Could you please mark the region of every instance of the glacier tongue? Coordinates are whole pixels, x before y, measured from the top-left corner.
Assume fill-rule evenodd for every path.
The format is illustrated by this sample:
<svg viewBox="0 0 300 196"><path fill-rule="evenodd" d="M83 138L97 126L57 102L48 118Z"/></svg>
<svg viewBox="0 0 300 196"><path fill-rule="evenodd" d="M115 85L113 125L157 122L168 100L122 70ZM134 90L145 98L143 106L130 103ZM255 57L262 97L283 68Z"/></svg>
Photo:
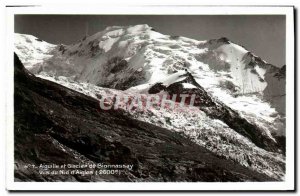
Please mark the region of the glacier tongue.
<svg viewBox="0 0 300 196"><path fill-rule="evenodd" d="M197 113L181 114L174 111L161 112L156 109L152 111L141 111L131 114L132 117L165 127L185 134L198 144L204 146L218 155L228 158L278 179L282 179L284 175L284 156L282 151L275 149L278 144L276 137L285 135L285 114L284 110L285 98L285 74L284 70L267 63L244 48L230 41L226 38L214 39L206 41L199 41L179 36L164 35L155 31L146 24L126 27L117 26L107 27L105 30L84 38L74 44L68 45L53 45L29 35L15 34L15 50L27 69L38 76L61 84L67 87L99 99L98 95L105 96L109 94L128 94L133 96L139 94L148 94L155 87L162 87L157 92L168 93L173 89L188 92L198 91L203 93L204 98L212 101L213 105L204 105L207 101L201 106L196 108Z"/></svg>

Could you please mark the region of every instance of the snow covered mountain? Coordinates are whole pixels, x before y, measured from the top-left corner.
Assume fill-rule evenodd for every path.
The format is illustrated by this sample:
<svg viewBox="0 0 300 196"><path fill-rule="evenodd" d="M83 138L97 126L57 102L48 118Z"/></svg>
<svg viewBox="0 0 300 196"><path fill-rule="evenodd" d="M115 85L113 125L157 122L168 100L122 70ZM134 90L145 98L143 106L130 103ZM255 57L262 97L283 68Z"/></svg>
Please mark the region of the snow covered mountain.
<svg viewBox="0 0 300 196"><path fill-rule="evenodd" d="M162 111L157 107L144 111L135 110L130 112L124 106L124 111L133 118L148 122L183 134L199 145L204 147L221 157L235 161L258 172L266 174L276 179L283 179L285 167L284 146L285 124L285 67L279 68L264 61L249 51L225 38L199 41L179 36L162 35L147 25L136 25L127 27L113 26L91 36L85 37L74 44L68 45L56 45L50 44L31 35L15 34L15 51L26 68L39 77L50 80L100 100L103 97L121 94L129 96L155 94L193 93L197 95L197 102L192 111Z"/></svg>

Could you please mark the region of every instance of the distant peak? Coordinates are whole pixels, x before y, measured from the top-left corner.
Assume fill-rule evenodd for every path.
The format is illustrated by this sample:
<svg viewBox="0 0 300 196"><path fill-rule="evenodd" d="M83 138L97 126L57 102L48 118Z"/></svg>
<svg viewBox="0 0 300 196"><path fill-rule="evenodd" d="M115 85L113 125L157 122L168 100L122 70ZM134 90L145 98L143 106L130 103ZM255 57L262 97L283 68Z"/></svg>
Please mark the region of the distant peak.
<svg viewBox="0 0 300 196"><path fill-rule="evenodd" d="M230 40L226 37L220 37L222 38L214 39L209 40L209 43L218 43L229 44L230 42Z"/></svg>

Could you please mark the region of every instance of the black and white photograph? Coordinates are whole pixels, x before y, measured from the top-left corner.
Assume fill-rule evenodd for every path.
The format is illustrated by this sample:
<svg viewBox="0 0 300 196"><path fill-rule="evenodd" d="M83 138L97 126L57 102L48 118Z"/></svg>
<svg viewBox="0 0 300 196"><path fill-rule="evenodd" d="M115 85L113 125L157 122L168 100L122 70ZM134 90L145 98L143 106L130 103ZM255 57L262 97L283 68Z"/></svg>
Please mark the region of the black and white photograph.
<svg viewBox="0 0 300 196"><path fill-rule="evenodd" d="M188 8L180 9L175 14L152 9L144 14L128 11L128 13L113 11L82 13L54 12L44 13L36 12L39 8L26 8L11 7L9 14L11 20L8 43L10 48L8 57L12 72L11 111L13 115L10 127L8 150L11 156L8 173L11 184L21 184L24 189L37 182L46 188L49 182L55 189L54 183L71 183L70 187L92 186L98 190L141 189L134 186L150 186L144 189L167 190L185 189L184 184L195 190L214 190L218 189L241 190L281 190L294 180L294 98L293 19L293 7L284 7L280 9L264 8L234 9L226 8L206 7L186 13ZM110 186L112 182L122 184L118 187Z"/></svg>

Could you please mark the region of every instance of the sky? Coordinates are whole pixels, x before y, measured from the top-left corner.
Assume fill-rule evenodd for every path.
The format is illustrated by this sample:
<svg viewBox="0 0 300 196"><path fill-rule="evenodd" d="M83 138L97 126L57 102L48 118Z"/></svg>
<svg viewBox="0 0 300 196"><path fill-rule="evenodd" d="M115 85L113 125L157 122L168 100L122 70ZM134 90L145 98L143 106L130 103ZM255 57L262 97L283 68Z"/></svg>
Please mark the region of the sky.
<svg viewBox="0 0 300 196"><path fill-rule="evenodd" d="M285 64L285 47L286 37L285 27L286 23L284 15L188 15L97 15L15 15L15 32L18 33L30 34L40 38L50 43L57 44L61 43L66 44L74 43L84 37L88 28L88 34L91 35L104 29L108 26L124 26L140 24L147 24L152 27L157 31L163 34L170 35L178 35L200 40L205 40L226 37L233 42L243 46L248 50L270 63L280 67Z"/></svg>

